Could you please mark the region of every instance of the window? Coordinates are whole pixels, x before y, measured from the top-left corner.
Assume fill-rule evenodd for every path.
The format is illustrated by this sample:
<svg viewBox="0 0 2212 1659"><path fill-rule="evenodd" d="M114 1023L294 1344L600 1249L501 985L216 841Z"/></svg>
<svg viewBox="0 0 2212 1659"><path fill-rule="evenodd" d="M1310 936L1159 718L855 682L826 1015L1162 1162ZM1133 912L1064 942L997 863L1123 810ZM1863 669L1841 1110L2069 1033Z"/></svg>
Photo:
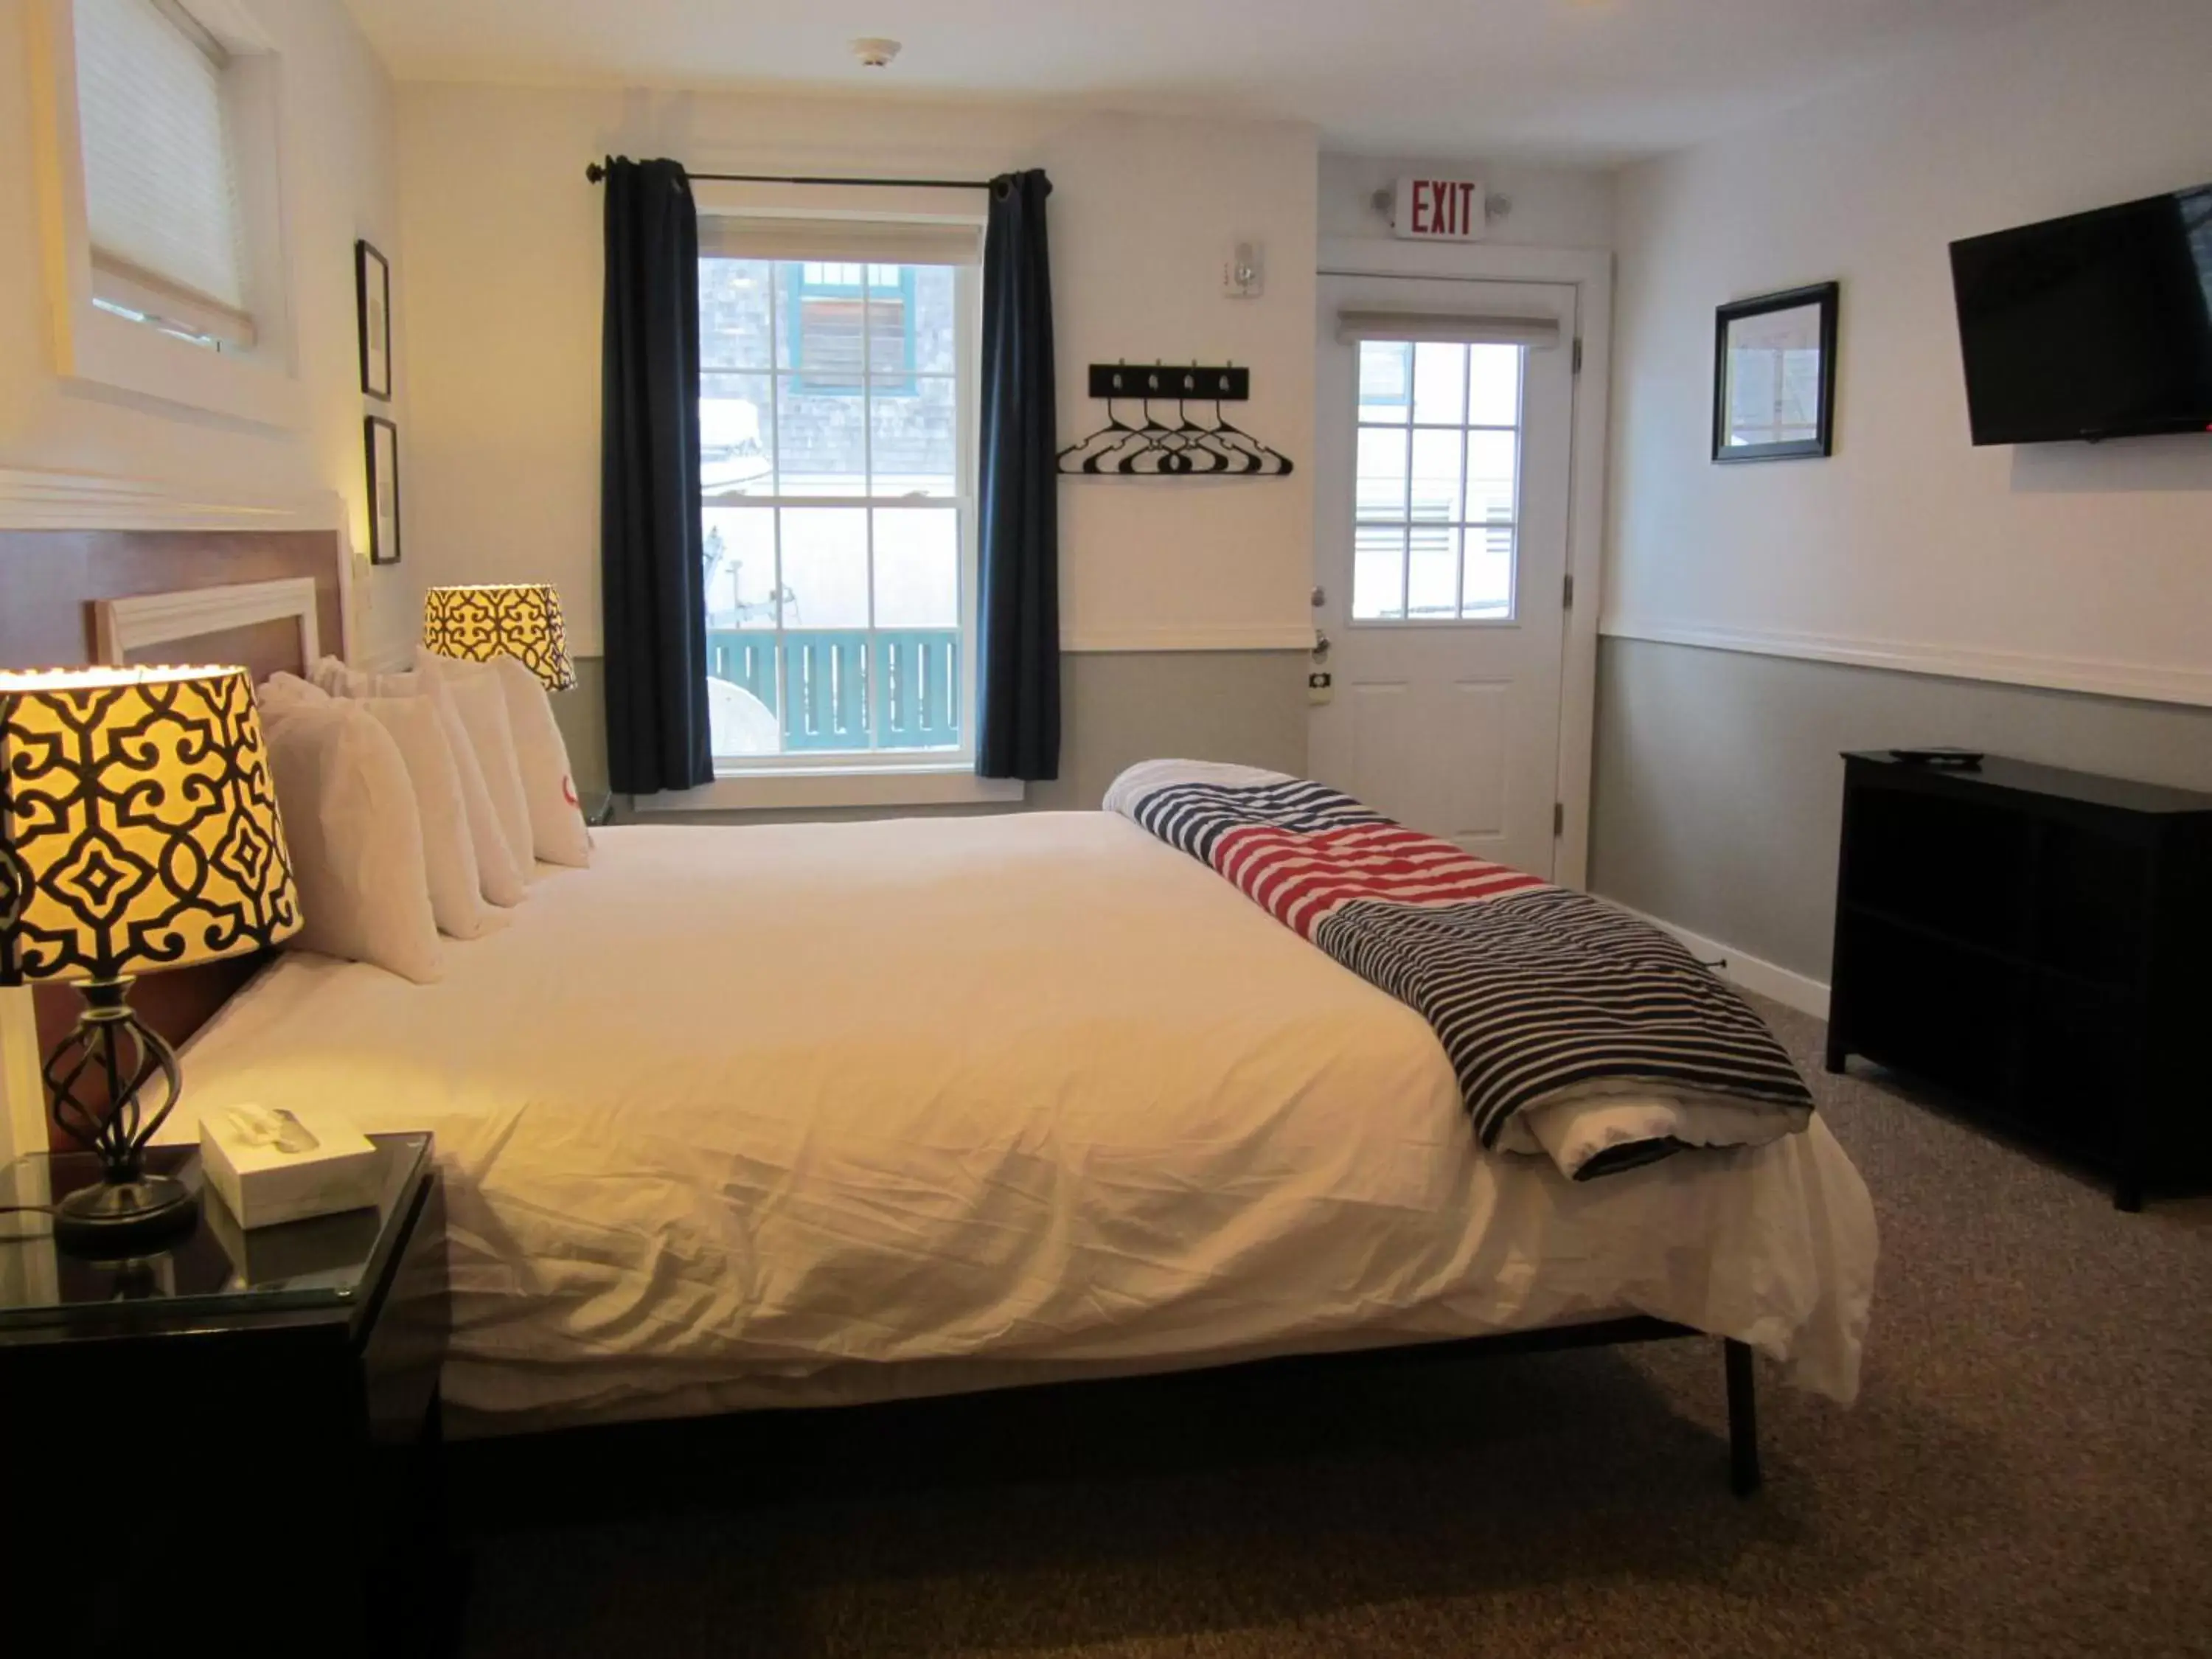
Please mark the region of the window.
<svg viewBox="0 0 2212 1659"><path fill-rule="evenodd" d="M102 309L210 348L250 348L253 341L227 78L232 56L177 0L76 0L74 20L86 216L91 250L93 303Z"/></svg>
<svg viewBox="0 0 2212 1659"><path fill-rule="evenodd" d="M830 765L961 764L974 750L967 704L973 653L973 416L977 357L975 232L931 227L776 226L727 219L702 225L701 468L706 547L710 708L716 761L726 773ZM799 248L811 257L746 257Z"/></svg>
<svg viewBox="0 0 2212 1659"><path fill-rule="evenodd" d="M788 306L798 321L793 358L805 391L861 395L864 381L872 379L872 396L909 395L915 389L910 377L914 366L915 269L908 266L808 261L784 264Z"/></svg>
<svg viewBox="0 0 2212 1659"><path fill-rule="evenodd" d="M1524 347L1516 344L1370 339L1359 343L1352 617L1361 622L1504 621L1513 617Z"/></svg>

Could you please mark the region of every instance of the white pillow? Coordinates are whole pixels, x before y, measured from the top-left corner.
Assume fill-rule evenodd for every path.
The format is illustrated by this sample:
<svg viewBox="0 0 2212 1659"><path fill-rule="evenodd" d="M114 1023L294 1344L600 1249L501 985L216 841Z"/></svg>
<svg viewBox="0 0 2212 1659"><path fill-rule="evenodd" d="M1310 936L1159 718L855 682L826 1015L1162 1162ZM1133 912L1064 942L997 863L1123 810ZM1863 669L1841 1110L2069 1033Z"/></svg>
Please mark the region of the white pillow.
<svg viewBox="0 0 2212 1659"><path fill-rule="evenodd" d="M292 708L306 704L327 703L331 699L330 694L317 684L279 670L256 688L256 702L265 710Z"/></svg>
<svg viewBox="0 0 2212 1659"><path fill-rule="evenodd" d="M419 810L431 907L439 930L455 938L471 940L495 929L502 921L485 902L479 868L463 801L460 772L434 699L421 695L367 697L356 702L391 734L406 765Z"/></svg>
<svg viewBox="0 0 2212 1659"><path fill-rule="evenodd" d="M514 657L502 654L490 664L504 695L526 794L533 848L538 860L561 866L584 866L590 863L591 841L574 784L568 753L544 685L532 671Z"/></svg>
<svg viewBox="0 0 2212 1659"><path fill-rule="evenodd" d="M352 697L420 696L429 699L437 710L459 775L463 809L477 862L482 896L494 905L510 908L527 896L527 864L517 862L497 813L476 747L441 682L412 672L369 674L349 669L336 658L325 658L316 665L314 682L334 696Z"/></svg>
<svg viewBox="0 0 2212 1659"><path fill-rule="evenodd" d="M441 657L424 647L418 649L417 672L447 694L475 747L506 841L526 878L534 867L534 847L529 805L504 694L496 672L489 663L472 663Z"/></svg>
<svg viewBox="0 0 2212 1659"><path fill-rule="evenodd" d="M391 734L370 715L342 700L319 705L303 702L271 708L263 722L271 774L299 894L302 927L287 945L379 966L420 984L442 977L443 955L429 899L419 813L404 762Z"/></svg>

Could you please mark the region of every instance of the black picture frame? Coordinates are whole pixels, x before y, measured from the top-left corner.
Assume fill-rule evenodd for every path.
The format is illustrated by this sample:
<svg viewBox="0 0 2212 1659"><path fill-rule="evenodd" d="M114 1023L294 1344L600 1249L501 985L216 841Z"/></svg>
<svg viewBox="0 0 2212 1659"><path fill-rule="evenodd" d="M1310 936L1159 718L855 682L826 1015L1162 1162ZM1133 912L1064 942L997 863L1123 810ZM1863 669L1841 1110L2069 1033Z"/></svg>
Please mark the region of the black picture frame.
<svg viewBox="0 0 2212 1659"><path fill-rule="evenodd" d="M1717 308L1715 368L1711 459L1719 464L1826 457L1832 453L1840 283L1829 282L1729 302ZM1747 427L1730 401L1735 386L1730 374L1731 334L1739 326L1766 317L1798 322L1801 331L1817 342L1818 359L1812 435L1731 443L1730 439ZM1768 426L1778 432L1803 423L1782 422L1783 378L1778 368L1774 378L1777 401ZM1799 312L1814 313L1802 320L1791 317Z"/></svg>
<svg viewBox="0 0 2212 1659"><path fill-rule="evenodd" d="M356 240L357 325L361 389L365 395L388 403L392 397L390 271L387 259L366 240Z"/></svg>
<svg viewBox="0 0 2212 1659"><path fill-rule="evenodd" d="M401 504L397 424L384 416L370 415L364 417L364 447L369 512L369 562L374 565L392 565L401 562Z"/></svg>

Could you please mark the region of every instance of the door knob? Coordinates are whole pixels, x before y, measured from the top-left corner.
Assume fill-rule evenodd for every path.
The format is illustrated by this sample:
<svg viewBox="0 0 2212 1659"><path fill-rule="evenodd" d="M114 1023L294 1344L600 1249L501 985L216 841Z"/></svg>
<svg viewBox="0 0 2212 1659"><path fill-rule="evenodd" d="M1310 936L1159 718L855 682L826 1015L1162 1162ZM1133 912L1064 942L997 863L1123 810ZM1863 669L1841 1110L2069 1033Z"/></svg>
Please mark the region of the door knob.
<svg viewBox="0 0 2212 1659"><path fill-rule="evenodd" d="M1327 602L1325 588L1317 585L1311 589L1310 602L1312 608L1318 609L1322 607Z"/></svg>

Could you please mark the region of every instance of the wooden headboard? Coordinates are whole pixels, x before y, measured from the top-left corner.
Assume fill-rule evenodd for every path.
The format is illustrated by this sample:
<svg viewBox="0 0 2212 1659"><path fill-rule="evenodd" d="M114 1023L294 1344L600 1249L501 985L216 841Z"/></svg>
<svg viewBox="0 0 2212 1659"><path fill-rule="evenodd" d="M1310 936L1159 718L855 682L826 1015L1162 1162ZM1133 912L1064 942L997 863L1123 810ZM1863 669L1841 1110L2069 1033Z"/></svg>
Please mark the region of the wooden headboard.
<svg viewBox="0 0 2212 1659"><path fill-rule="evenodd" d="M0 668L75 666L101 661L243 664L258 681L279 670L305 672L314 648L345 655L342 544L337 532L0 531ZM133 990L133 1008L173 1044L185 1042L264 964L265 953L145 976ZM80 999L66 986L41 986L34 993L38 1053L44 1054L76 1021Z"/></svg>

